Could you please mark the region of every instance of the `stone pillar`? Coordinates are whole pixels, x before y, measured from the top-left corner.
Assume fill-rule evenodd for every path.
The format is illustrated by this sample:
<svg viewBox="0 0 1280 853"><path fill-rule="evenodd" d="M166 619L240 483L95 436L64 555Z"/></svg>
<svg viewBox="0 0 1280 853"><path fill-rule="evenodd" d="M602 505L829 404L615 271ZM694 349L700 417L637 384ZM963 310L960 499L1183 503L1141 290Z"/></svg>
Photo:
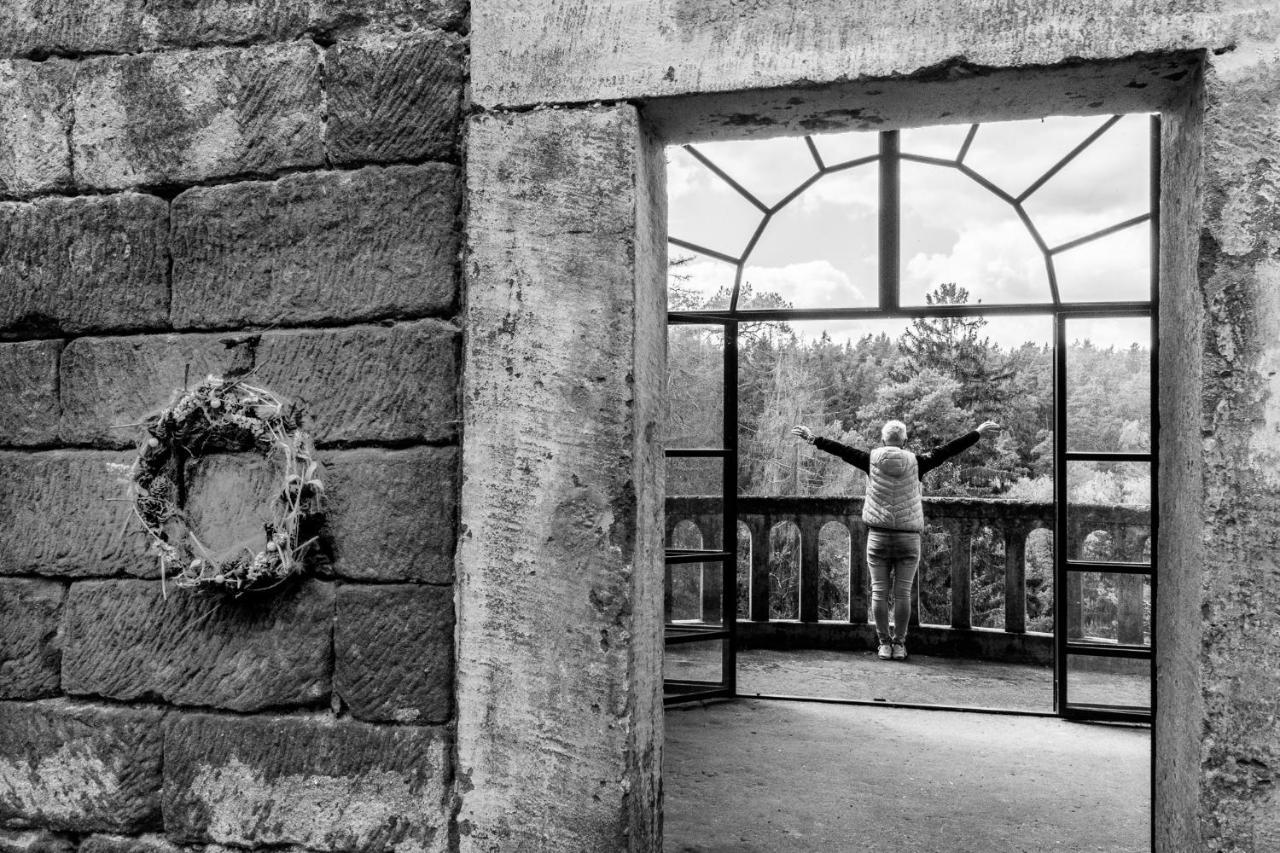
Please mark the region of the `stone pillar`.
<svg viewBox="0 0 1280 853"><path fill-rule="evenodd" d="M462 528L458 565L458 830L460 851L552 850L641 851L660 849L663 458L658 442L664 374L665 226L662 148L644 134L633 106L480 114L469 127L468 190L470 217L465 351Z"/></svg>
<svg viewBox="0 0 1280 853"><path fill-rule="evenodd" d="M771 590L769 566L770 545L769 534L773 524L773 517L769 515L747 517L752 540L751 551L750 620L760 622L770 621L770 602Z"/></svg>
<svg viewBox="0 0 1280 853"><path fill-rule="evenodd" d="M820 519L810 516L800 516L795 519L798 525L800 535L799 588L798 618L803 622L817 622L819 611L820 572L819 555L819 534L821 523Z"/></svg>
<svg viewBox="0 0 1280 853"><path fill-rule="evenodd" d="M1026 543L1027 531L1015 520L1007 518L1004 522L1005 572L1005 619L1004 630L1008 633L1026 633Z"/></svg>
<svg viewBox="0 0 1280 853"><path fill-rule="evenodd" d="M950 628L957 630L967 630L972 627L971 604L971 548L975 526L969 519L956 519L948 528L951 535L950 564L951 583L950 590L951 613L950 618Z"/></svg>

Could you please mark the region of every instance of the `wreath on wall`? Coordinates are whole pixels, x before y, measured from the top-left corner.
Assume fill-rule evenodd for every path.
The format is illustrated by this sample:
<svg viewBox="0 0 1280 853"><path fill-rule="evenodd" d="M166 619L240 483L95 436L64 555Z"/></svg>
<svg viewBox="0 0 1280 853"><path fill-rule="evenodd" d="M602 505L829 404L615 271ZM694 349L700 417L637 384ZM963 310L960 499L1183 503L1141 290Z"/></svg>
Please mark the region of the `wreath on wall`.
<svg viewBox="0 0 1280 853"><path fill-rule="evenodd" d="M141 421L144 429L136 459L130 470L129 487L134 512L150 538L150 552L159 559L161 580L182 588L230 593L234 596L273 589L303 570L303 557L316 538L302 539L300 532L319 518L324 490L312 440L300 427L301 412L269 392L239 380L210 376L192 390L177 393L171 405ZM209 452L254 452L274 463L282 479L272 502L261 550L243 545L229 553L214 554L192 531L184 507L186 499L185 469L190 462Z"/></svg>

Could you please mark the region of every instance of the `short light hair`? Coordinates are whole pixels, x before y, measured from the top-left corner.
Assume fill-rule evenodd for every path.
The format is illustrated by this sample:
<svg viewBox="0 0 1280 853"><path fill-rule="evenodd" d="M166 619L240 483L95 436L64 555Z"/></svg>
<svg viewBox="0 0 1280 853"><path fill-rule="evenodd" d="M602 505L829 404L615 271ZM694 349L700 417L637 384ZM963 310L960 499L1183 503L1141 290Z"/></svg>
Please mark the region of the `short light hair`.
<svg viewBox="0 0 1280 853"><path fill-rule="evenodd" d="M904 443L907 439L907 428L905 424L898 420L889 420L883 426L881 432L882 441L886 443L895 440L899 443Z"/></svg>

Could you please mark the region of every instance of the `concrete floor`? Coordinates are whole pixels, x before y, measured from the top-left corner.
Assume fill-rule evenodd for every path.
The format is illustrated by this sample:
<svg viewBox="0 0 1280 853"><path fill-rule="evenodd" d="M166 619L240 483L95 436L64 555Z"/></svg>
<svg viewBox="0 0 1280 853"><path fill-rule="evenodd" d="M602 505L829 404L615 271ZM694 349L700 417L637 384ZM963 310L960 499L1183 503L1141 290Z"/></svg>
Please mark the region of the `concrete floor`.
<svg viewBox="0 0 1280 853"><path fill-rule="evenodd" d="M1001 851L1101 851L1127 853L1149 850L1149 729L1074 723L1060 719L749 699L668 708L664 754L665 850L671 853L789 853L793 851L891 851L895 853L997 853Z"/></svg>

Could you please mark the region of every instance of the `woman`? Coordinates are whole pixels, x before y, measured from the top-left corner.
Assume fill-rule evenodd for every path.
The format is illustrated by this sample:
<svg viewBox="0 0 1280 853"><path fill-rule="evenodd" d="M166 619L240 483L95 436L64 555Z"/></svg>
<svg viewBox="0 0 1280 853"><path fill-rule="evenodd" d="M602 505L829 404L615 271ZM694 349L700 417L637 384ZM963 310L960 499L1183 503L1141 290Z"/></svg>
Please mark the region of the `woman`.
<svg viewBox="0 0 1280 853"><path fill-rule="evenodd" d="M928 453L916 454L903 448L907 438L906 426L901 421L891 420L884 424L881 434L883 445L869 452L814 435L806 425L794 426L792 434L853 465L869 475L861 519L867 527L867 561L871 577L873 610L878 640L878 657L883 660L906 660L905 642L911 609L911 588L919 563L924 525L920 480L928 472L977 443L982 438L998 434L1001 426L990 421ZM888 599L891 573L893 577L893 632L890 631Z"/></svg>

